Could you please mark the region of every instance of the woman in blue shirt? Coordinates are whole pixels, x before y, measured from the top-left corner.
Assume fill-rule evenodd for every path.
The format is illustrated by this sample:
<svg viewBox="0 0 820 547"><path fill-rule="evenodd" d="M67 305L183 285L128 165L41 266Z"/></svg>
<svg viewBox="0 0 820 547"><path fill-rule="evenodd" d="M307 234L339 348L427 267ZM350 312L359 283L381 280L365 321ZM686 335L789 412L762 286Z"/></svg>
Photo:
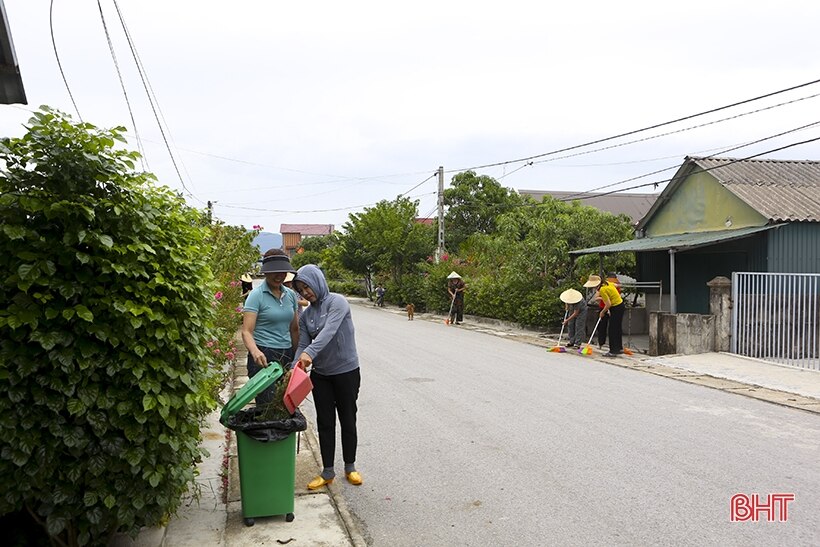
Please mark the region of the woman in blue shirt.
<svg viewBox="0 0 820 547"><path fill-rule="evenodd" d="M264 256L261 271L265 276L265 281L251 291L244 304L243 312L242 339L248 351L248 376L252 377L271 362L277 362L286 367L293 362L295 352L299 339L297 294L283 285L287 273L295 273L285 252L280 249L270 249ZM273 400L273 389L271 386L256 397L257 407L269 403Z"/></svg>

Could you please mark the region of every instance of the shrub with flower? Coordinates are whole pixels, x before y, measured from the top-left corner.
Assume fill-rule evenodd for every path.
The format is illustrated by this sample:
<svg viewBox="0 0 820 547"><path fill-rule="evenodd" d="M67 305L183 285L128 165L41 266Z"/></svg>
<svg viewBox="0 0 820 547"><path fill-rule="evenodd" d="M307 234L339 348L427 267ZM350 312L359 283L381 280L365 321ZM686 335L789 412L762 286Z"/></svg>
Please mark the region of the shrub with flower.
<svg viewBox="0 0 820 547"><path fill-rule="evenodd" d="M210 265L216 281L212 294L211 304L215 311L215 323L214 336L206 342L211 358L211 366L220 372L218 385L210 386L217 395L229 377L237 352L238 334L242 320L242 304L240 276L251 269L259 257L259 250L252 243L262 226L254 226L254 231L248 231L244 228L216 223L211 226L211 236L209 241L211 248Z"/></svg>

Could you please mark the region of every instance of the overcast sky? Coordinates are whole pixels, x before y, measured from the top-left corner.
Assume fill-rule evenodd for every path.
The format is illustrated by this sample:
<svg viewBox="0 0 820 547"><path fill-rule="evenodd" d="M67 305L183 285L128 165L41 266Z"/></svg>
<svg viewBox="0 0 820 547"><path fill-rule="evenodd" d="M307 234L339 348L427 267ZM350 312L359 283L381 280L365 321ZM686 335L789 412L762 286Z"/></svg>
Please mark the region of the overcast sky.
<svg viewBox="0 0 820 547"><path fill-rule="evenodd" d="M458 170L538 156L532 165L520 161L477 170L513 189L592 190L663 169L668 171L606 188L612 190L669 179L686 155L707 155L820 121L820 83L726 110L562 154L543 154L628 132L820 79L820 5L815 1L784 0L767 4L733 0L680 2L636 1L539 2L533 1L319 1L100 0L148 166L163 184L182 191L193 207L214 200L214 215L228 223L278 232L281 223L331 223L340 228L350 213L404 193L420 201L419 216L435 216L437 180L430 177L441 164L447 184ZM54 0L52 33L62 67L81 118L100 127L127 126L132 149L139 148L96 0ZM50 0L4 0L29 105L0 106L0 136L20 136L31 110L44 103L78 117L57 65L49 23ZM158 104L184 186L171 161L114 6L118 5ZM720 155L740 158L820 136L820 125ZM816 142L767 155L772 158L820 160L820 145Z"/></svg>

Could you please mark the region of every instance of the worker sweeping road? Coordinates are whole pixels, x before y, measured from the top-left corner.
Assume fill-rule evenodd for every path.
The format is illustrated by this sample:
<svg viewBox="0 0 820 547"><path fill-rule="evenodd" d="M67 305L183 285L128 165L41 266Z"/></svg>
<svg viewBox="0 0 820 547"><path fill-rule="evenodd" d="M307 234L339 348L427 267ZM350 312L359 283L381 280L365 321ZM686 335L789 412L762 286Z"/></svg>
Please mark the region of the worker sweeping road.
<svg viewBox="0 0 820 547"><path fill-rule="evenodd" d="M451 310L448 319L450 324L461 324L463 321L464 297L464 293L466 286L460 275L453 270L448 276L448 292L452 301Z"/></svg>
<svg viewBox="0 0 820 547"><path fill-rule="evenodd" d="M579 291L574 289L569 289L561 293L560 300L565 303L566 317L562 324L568 327L568 339L567 348L580 348L584 341L586 333L586 324L587 304L584 300L583 294Z"/></svg>
<svg viewBox="0 0 820 547"><path fill-rule="evenodd" d="M598 290L598 294L605 305L598 315L602 319L609 313L608 338L609 336L609 351L602 356L607 357L616 357L624 352L622 340L622 322L625 310L625 304L615 283L608 281L601 281Z"/></svg>

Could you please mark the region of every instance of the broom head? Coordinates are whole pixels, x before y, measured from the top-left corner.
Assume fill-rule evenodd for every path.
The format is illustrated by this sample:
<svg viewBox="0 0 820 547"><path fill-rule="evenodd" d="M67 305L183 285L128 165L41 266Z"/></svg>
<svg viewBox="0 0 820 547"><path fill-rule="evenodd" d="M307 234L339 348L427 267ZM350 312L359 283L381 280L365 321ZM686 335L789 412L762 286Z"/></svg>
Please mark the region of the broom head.
<svg viewBox="0 0 820 547"><path fill-rule="evenodd" d="M566 348L561 346L556 346L550 349L547 351L559 353L564 353L566 352Z"/></svg>
<svg viewBox="0 0 820 547"><path fill-rule="evenodd" d="M628 348L623 348L623 350L624 354L629 355L634 355L634 352Z"/></svg>
<svg viewBox="0 0 820 547"><path fill-rule="evenodd" d="M582 355L591 355L593 352L592 347L588 344L583 348L578 351Z"/></svg>

